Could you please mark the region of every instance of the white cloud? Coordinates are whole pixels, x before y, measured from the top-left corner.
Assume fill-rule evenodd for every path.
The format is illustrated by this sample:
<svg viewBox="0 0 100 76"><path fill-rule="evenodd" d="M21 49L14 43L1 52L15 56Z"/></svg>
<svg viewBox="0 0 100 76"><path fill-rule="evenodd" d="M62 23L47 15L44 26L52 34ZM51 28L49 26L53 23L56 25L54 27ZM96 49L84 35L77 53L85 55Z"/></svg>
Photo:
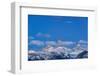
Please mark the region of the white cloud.
<svg viewBox="0 0 100 76"><path fill-rule="evenodd" d="M88 42L84 40L79 40L79 43L82 43L87 44Z"/></svg>
<svg viewBox="0 0 100 76"><path fill-rule="evenodd" d="M60 40L56 41L46 41L45 44L47 45L58 46L58 45L62 46L66 46L75 44L75 42L69 41L63 41Z"/></svg>
<svg viewBox="0 0 100 76"><path fill-rule="evenodd" d="M44 42L39 40L33 40L29 43L32 45L43 46L44 44Z"/></svg>
<svg viewBox="0 0 100 76"><path fill-rule="evenodd" d="M75 42L69 41L60 41L62 40L54 41L44 41L46 42L39 40L31 40L29 44L30 45L31 45L44 46L44 45L57 46L67 46L75 44Z"/></svg>
<svg viewBox="0 0 100 76"><path fill-rule="evenodd" d="M46 41L45 44L48 45L54 45L54 46L58 44L54 41Z"/></svg>
<svg viewBox="0 0 100 76"><path fill-rule="evenodd" d="M42 33L40 32L36 34L36 37L40 37L48 38L52 37L48 34Z"/></svg>
<svg viewBox="0 0 100 76"><path fill-rule="evenodd" d="M75 44L75 42L69 41L64 41L58 40L58 45L63 45L68 46L66 45L71 45Z"/></svg>

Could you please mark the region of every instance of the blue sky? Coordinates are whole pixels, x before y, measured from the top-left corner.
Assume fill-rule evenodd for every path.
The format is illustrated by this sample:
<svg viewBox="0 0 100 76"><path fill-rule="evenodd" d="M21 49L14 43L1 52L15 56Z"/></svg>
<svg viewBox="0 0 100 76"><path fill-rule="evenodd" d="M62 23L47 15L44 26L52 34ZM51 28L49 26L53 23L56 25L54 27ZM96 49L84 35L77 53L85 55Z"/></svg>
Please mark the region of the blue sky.
<svg viewBox="0 0 100 76"><path fill-rule="evenodd" d="M79 42L77 41L83 40L83 42L86 41L88 41L88 17L83 17L67 16L55 16L39 15L28 15L28 50L41 50L41 48L42 48L49 44L52 45L57 45L59 43L61 45L71 46L71 45L75 43L73 42Z"/></svg>
<svg viewBox="0 0 100 76"><path fill-rule="evenodd" d="M38 15L28 15L28 37L32 37L37 40L44 40L42 41L51 40L62 40L73 41L86 40L86 41L88 40L87 35L88 37L88 18L86 17L82 17L66 16L54 16Z"/></svg>

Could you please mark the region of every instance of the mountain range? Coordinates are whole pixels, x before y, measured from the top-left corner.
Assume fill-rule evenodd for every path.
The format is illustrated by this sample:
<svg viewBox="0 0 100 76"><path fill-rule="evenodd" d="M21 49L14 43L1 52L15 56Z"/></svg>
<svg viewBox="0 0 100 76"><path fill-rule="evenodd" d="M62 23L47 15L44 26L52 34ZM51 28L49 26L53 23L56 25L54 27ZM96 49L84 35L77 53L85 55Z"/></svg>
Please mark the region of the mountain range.
<svg viewBox="0 0 100 76"><path fill-rule="evenodd" d="M39 51L31 50L28 51L28 61L41 60L50 60L65 59L79 59L88 58L88 50L87 46L88 46L87 42L84 42L80 41L76 43L74 47L70 48L65 46L56 46L48 45L43 48Z"/></svg>

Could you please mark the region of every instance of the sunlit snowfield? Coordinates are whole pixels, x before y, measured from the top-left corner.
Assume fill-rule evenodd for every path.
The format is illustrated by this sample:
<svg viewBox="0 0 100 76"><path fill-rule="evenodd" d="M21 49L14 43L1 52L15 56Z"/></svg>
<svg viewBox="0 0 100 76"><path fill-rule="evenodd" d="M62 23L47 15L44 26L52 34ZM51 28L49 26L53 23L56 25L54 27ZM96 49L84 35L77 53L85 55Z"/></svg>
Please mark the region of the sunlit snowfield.
<svg viewBox="0 0 100 76"><path fill-rule="evenodd" d="M80 17L64 16L51 16L35 15L28 15L28 61L41 60L50 60L67 59L81 59L88 58L88 18L86 17Z"/></svg>

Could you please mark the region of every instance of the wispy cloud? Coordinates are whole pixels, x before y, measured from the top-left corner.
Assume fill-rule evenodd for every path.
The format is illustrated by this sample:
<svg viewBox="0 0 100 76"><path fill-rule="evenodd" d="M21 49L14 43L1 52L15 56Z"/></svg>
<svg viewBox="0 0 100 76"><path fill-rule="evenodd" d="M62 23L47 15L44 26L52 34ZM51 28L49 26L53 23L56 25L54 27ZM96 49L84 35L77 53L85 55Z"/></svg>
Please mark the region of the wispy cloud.
<svg viewBox="0 0 100 76"><path fill-rule="evenodd" d="M81 40L78 41L78 44L77 42L69 41L64 41L60 40L56 41L47 41L35 40L31 40L29 43L29 45L33 45L34 47L34 45L39 46L44 46L42 47L50 45L51 46L67 46L65 47L69 46L73 46L74 44L78 46L87 47L87 41Z"/></svg>
<svg viewBox="0 0 100 76"><path fill-rule="evenodd" d="M58 45L61 46L67 46L75 44L75 42L69 41L65 41L60 40L56 41L46 41L45 44L47 45L58 46Z"/></svg>
<svg viewBox="0 0 100 76"><path fill-rule="evenodd" d="M75 44L75 42L69 41L60 41L62 40L54 41L46 41L36 40L32 40L29 42L29 46L30 45L42 46L46 45L57 46L67 46Z"/></svg>
<svg viewBox="0 0 100 76"><path fill-rule="evenodd" d="M53 46L57 45L57 42L55 41L46 41L45 44L48 45L52 45Z"/></svg>
<svg viewBox="0 0 100 76"><path fill-rule="evenodd" d="M50 34L47 34L39 32L39 33L36 34L36 38L37 37L49 38L51 37Z"/></svg>
<svg viewBox="0 0 100 76"><path fill-rule="evenodd" d="M58 40L57 44L59 45L63 45L68 46L66 45L71 45L75 44L75 42L69 41L64 41Z"/></svg>
<svg viewBox="0 0 100 76"><path fill-rule="evenodd" d="M87 44L88 42L84 40L79 40L79 43L82 43Z"/></svg>
<svg viewBox="0 0 100 76"><path fill-rule="evenodd" d="M33 40L30 42L30 46L31 45L43 46L44 44L44 42L39 40Z"/></svg>

